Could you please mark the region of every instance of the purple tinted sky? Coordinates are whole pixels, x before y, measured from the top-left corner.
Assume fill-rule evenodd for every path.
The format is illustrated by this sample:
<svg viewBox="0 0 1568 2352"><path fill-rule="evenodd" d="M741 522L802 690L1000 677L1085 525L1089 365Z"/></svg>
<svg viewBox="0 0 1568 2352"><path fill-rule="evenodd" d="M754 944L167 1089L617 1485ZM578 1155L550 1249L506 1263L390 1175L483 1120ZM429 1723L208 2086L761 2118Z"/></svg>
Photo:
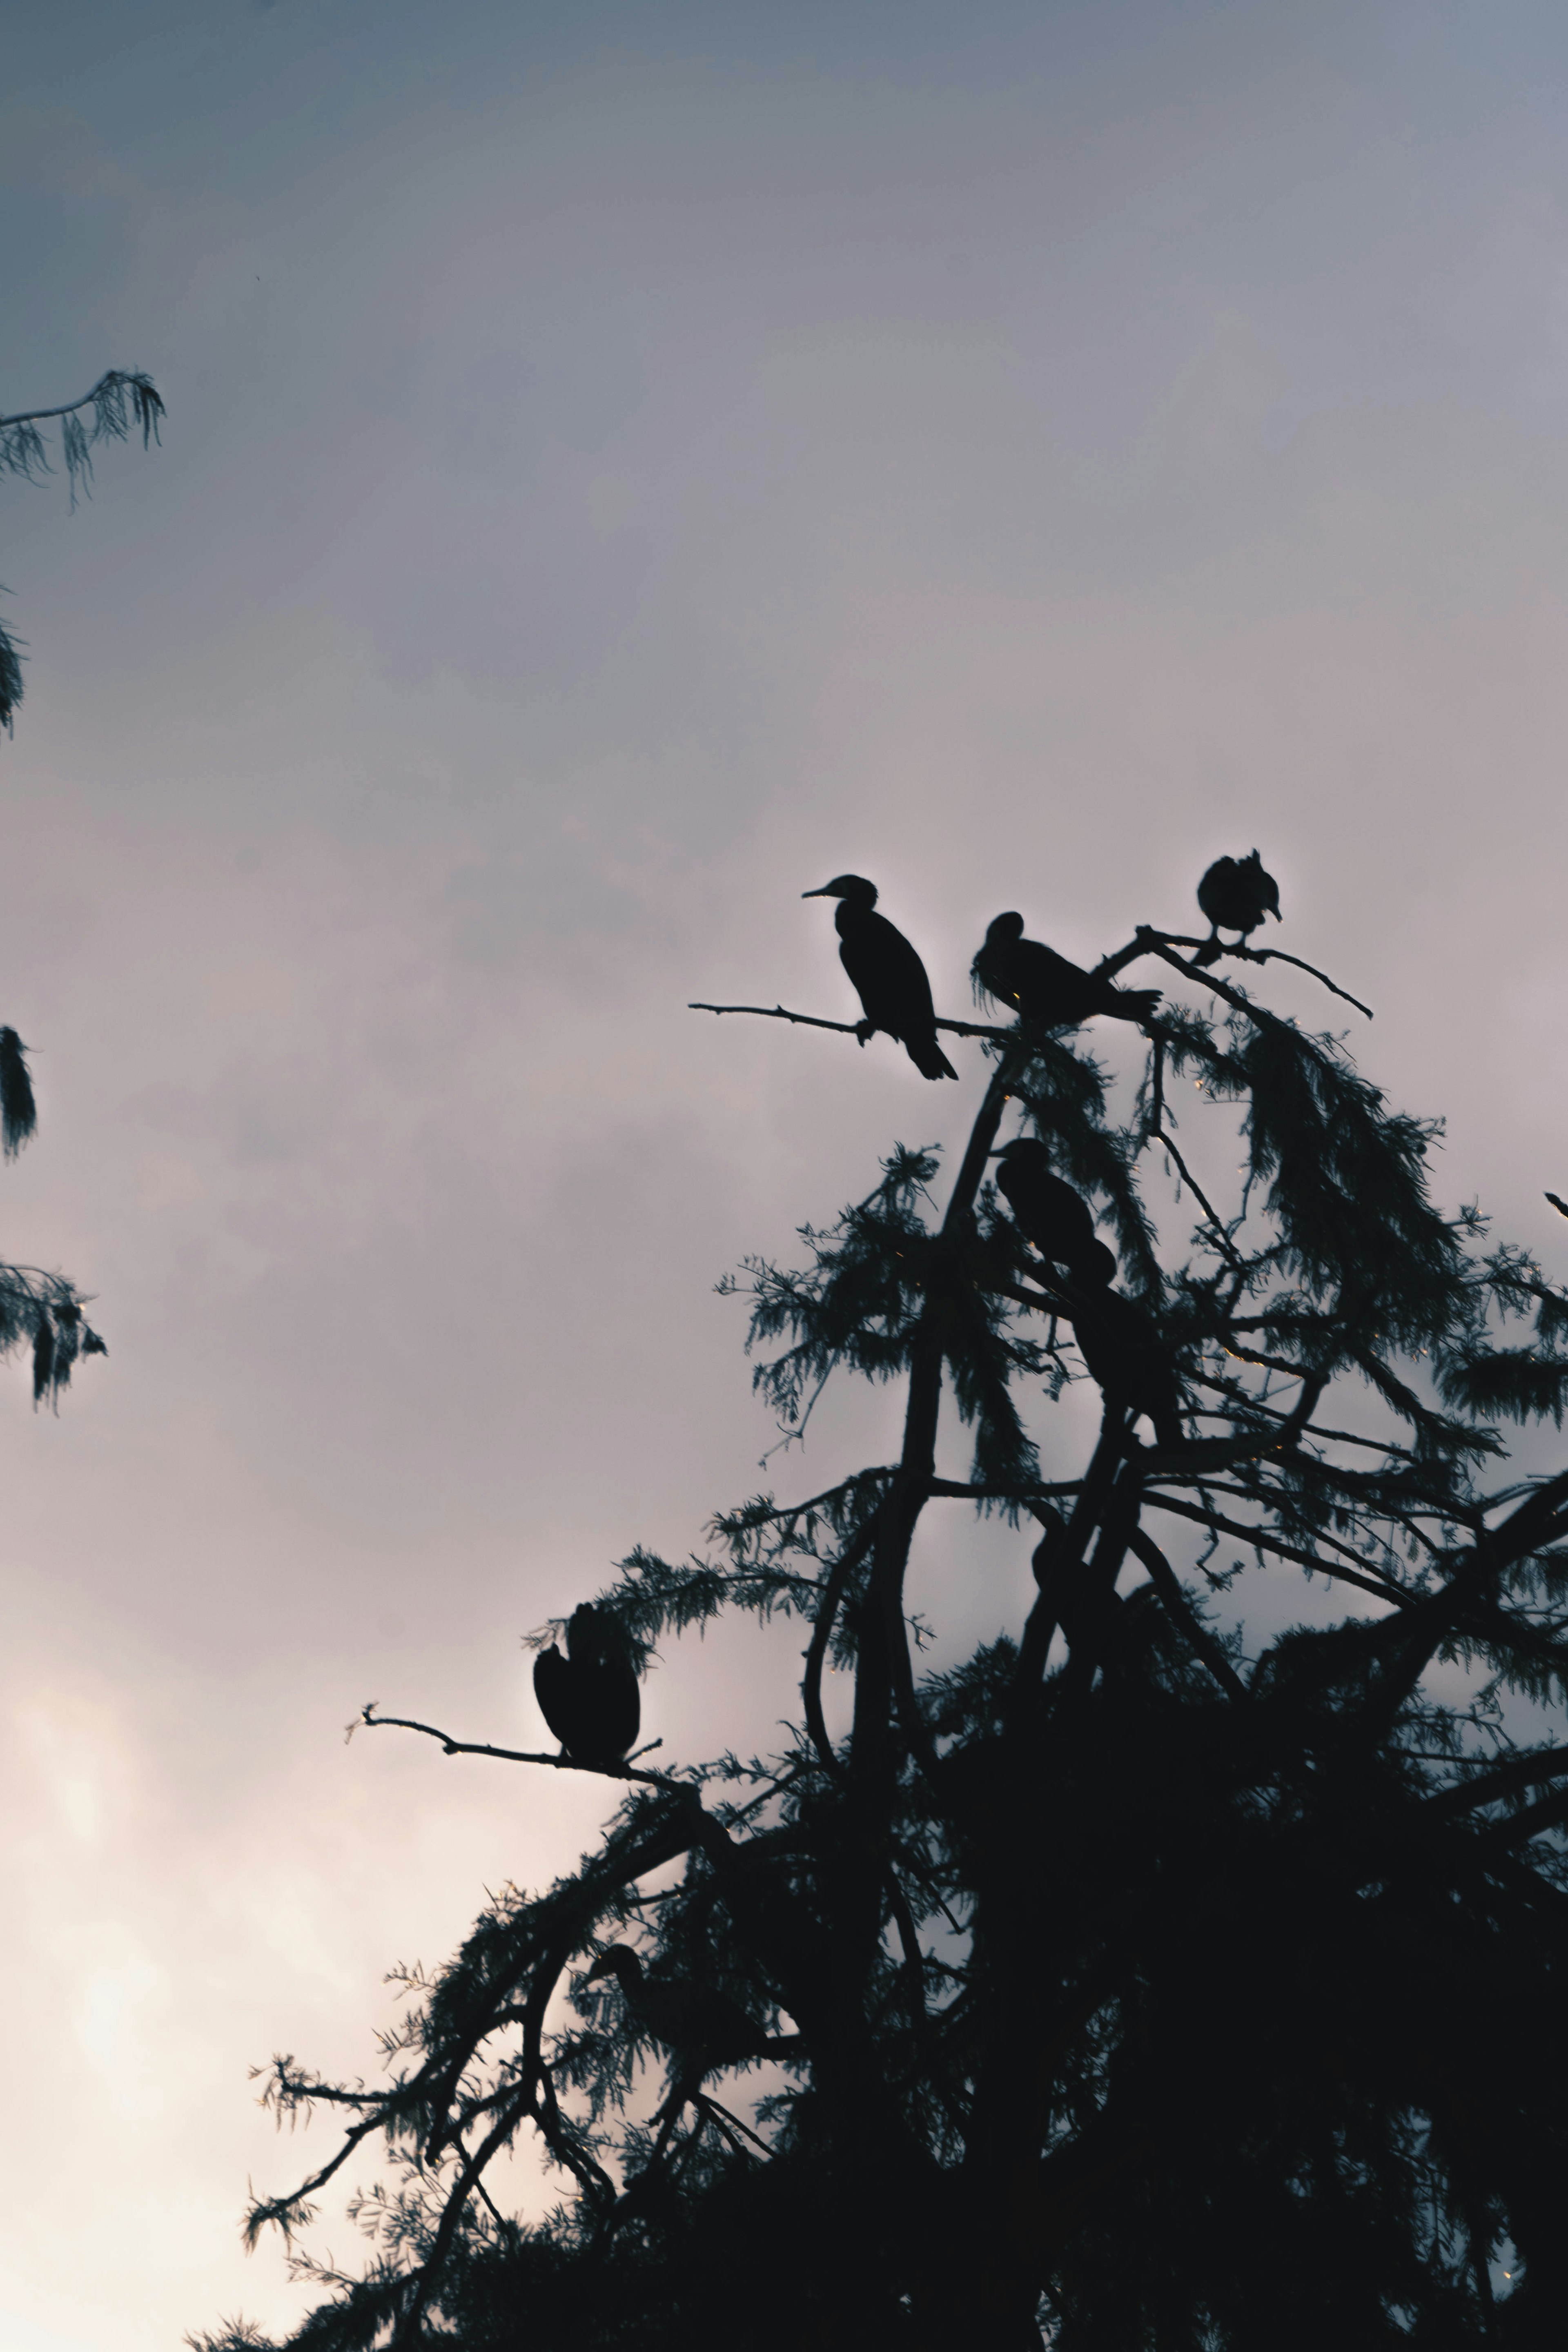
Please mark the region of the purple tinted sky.
<svg viewBox="0 0 1568 2352"><path fill-rule="evenodd" d="M161 454L107 453L91 505L14 485L0 493L8 616L32 645L27 703L0 759L5 916L0 1009L35 1048L43 1131L0 1191L5 1255L66 1267L94 1291L111 1350L49 1420L2 1377L5 1991L16 2042L0 2174L0 2352L148 2352L237 2306L277 2326L302 2307L276 2248L239 2254L244 2181L280 2188L329 2143L278 2141L248 2102L246 2065L282 2048L324 2068L369 2068L391 1960L447 1954L490 1885L553 1874L593 1835L595 1790L340 1731L363 1698L509 1744L538 1736L517 1636L594 1588L635 1539L681 1554L769 1443L715 1277L866 1189L887 1142L955 1136L979 1088L927 1089L895 1051L684 1012L697 995L851 1011L812 886L846 866L873 873L955 1013L983 924L1007 903L1065 950L1091 957L1142 919L1184 922L1206 859L1258 844L1283 884L1289 945L1376 1003L1363 1066L1410 1108L1451 1118L1438 1181L1563 1265L1564 1231L1540 1196L1564 1184L1563 736L1568 715L1568 29L1546 8L1263 6L518 8L235 0L20 6L7 23L0 406L68 397L111 363L148 367L171 404ZM669 1656L647 1693L648 1727L679 1753L757 1739L789 1704L795 1644L739 1632ZM965 1643L1014 1616L1027 1571L1017 1538L952 1526L929 1549L921 1602ZM847 1398L773 1475L783 1492L882 1454L888 1401Z"/></svg>

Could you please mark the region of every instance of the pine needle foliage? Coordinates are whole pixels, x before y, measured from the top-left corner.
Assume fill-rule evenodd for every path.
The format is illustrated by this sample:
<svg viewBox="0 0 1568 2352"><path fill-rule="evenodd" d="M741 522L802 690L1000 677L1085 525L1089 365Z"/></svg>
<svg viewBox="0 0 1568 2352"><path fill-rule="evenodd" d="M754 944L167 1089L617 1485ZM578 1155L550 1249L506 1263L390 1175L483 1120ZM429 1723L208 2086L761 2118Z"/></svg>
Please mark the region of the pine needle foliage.
<svg viewBox="0 0 1568 2352"><path fill-rule="evenodd" d="M445 1968L397 1972L408 2003L375 2085L331 2084L279 2057L262 2094L280 2120L327 2109L346 2127L310 2178L253 2206L247 2228L300 2232L355 2156L380 2147L384 2177L351 2207L371 2242L363 2271L293 2257L313 2307L289 2344L332 2352L454 2342L465 2352L971 2346L1074 2352L1321 2352L1322 2346L1544 2348L1568 2318L1568 1469L1541 1466L1568 1393L1568 1289L1431 1188L1438 1125L1392 1109L1337 1035L1308 1034L1215 967L1264 958L1141 928L1103 971L1148 957L1175 974L1137 1071L1102 1067L1078 1034L952 1024L990 1063L984 1101L960 1153L895 1145L870 1192L828 1224L802 1226L799 1264L751 1260L721 1287L749 1303L753 1386L792 1439L837 1376L902 1387L901 1450L797 1502L756 1495L714 1517L706 1553L675 1564L637 1548L597 1599L643 1654L731 1608L808 1626L798 1720L777 1755L596 1768L625 1788L598 1847L547 1891L495 1897ZM1102 1395L1096 1435L1059 1401L1089 1379L1073 1334L1087 1295L1033 1253L986 1180L987 1155L1016 1119L1093 1203L1178 1385L1179 1443ZM954 1664L923 1670L905 1591L911 1542L925 1512L973 1511L973 1576L1026 1542L1037 1594L1026 1616ZM763 2057L713 2071L589 1968L617 1942L641 1953L648 1982L728 1997L769 2040ZM1305 1576L1339 1606L1248 1651L1226 1596L1247 1559L1280 1586ZM556 2201L523 2216L491 2194L500 2155L533 2146ZM937 1475L945 1409L970 1435L970 1477ZM851 1728L832 1737L822 1694L830 1665L853 1677ZM238 2321L189 2341L202 2352L272 2351ZM1502 1423L1534 1433L1526 1460L1510 1459ZM1205 1189L1187 1156L1236 1175Z"/></svg>
<svg viewBox="0 0 1568 2352"><path fill-rule="evenodd" d="M108 1353L104 1341L83 1318L86 1297L67 1277L35 1267L0 1262L0 1360L25 1349L30 1354L34 1406L43 1402L57 1410L60 1391L69 1384L74 1367L82 1357ZM0 1024L0 1140L5 1160L13 1160L37 1130L37 1111L25 1046L14 1027Z"/></svg>
<svg viewBox="0 0 1568 2352"><path fill-rule="evenodd" d="M57 425L73 513L79 496L90 496L93 478L93 448L106 439L126 441L139 429L144 450L160 438L165 405L149 376L139 371L110 370L79 400L55 407L0 416L0 476L10 475L37 484L55 472L44 427ZM22 641L0 625L0 724L10 733L15 711L23 698Z"/></svg>

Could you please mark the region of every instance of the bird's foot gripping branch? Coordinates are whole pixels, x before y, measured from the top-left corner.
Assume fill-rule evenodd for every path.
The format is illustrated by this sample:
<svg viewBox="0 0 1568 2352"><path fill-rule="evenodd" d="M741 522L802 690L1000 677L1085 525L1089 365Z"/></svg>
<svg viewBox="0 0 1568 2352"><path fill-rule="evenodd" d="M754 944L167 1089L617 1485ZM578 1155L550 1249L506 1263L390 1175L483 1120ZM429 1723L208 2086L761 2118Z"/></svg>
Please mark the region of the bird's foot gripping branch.
<svg viewBox="0 0 1568 2352"><path fill-rule="evenodd" d="M937 1030L963 1039L985 1083L940 1210L941 1152L894 1147L865 1197L805 1237L804 1265L752 1260L725 1287L749 1300L756 1390L794 1434L837 1374L901 1387L898 1458L849 1469L799 1502L758 1496L714 1519L709 1556L675 1565L640 1549L537 1662L536 1695L561 1753L444 1746L622 1780L625 1798L595 1852L546 1893L497 1899L437 1979L406 1979L412 2003L380 2088L328 2084L279 2060L265 2094L280 2113L335 2105L348 2130L316 2175L250 2218L295 2229L355 2153L382 2143L395 2177L357 2203L379 2246L363 2276L317 2271L322 2302L294 2342L504 2347L1041 2345L1079 2352L1347 2343L1547 2344L1568 2305L1568 1947L1564 1931L1568 1747L1557 1738L1568 1646L1568 1469L1510 1464L1501 1424L1558 1423L1568 1391L1568 1294L1537 1262L1431 1198L1433 1123L1394 1111L1347 1055L1218 973L1279 899L1255 853L1205 876L1207 941L1145 927L1088 974L998 917L974 961L977 984L1016 1018L966 1024L936 1016L920 959L854 876L827 886L865 1017L934 1079L951 1072ZM653 1643L744 1609L804 1647L799 1720L775 1755L640 1767L640 1685ZM972 1654L921 1663L907 1587L916 1533L963 1506L963 1617L993 1588L994 1633ZM497 2159L530 2141L562 2195L510 2210ZM1122 1094L1076 1030L1103 1014L1140 1058ZM1291 1628L1248 1646L1228 1594L1245 1571L1252 1617ZM1119 984L1141 958L1160 962L1164 993ZM1008 1622L1020 1546L1036 1597ZM1300 1579L1317 1585L1314 1625L1293 1625ZM1527 2063L1497 2063L1502 2014Z"/></svg>

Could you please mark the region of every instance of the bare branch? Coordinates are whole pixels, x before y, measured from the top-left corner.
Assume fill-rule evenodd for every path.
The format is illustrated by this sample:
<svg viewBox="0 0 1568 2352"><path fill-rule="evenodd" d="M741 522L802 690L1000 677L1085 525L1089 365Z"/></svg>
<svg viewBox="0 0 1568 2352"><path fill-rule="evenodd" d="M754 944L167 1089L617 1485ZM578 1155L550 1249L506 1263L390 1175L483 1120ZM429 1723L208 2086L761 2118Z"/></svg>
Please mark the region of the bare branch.
<svg viewBox="0 0 1568 2352"><path fill-rule="evenodd" d="M1209 987L1235 1007L1252 1017L1259 1009L1226 984L1209 966L1201 966L1174 953L1176 945L1201 947L1210 944L1179 935L1167 935L1140 925L1138 934L1139 944L1125 960L1131 962L1140 952L1154 953L1198 984ZM1240 955L1247 961L1279 960L1293 963L1319 980L1329 991L1347 1002L1370 1019L1374 1017L1372 1009L1335 984L1314 967L1280 950L1226 948L1223 952Z"/></svg>
<svg viewBox="0 0 1568 2352"><path fill-rule="evenodd" d="M1234 1271L1239 1274L1245 1271L1242 1261L1232 1242L1225 1226L1190 1171L1177 1146L1163 1125L1157 1125L1151 1130L1152 1139L1160 1142L1174 1160L1183 1179L1201 1207L1221 1250Z"/></svg>
<svg viewBox="0 0 1568 2352"><path fill-rule="evenodd" d="M461 1743L433 1726L411 1719L384 1717L374 1713L373 1701L346 1727L345 1742L359 1727L407 1727L440 1741L446 1755L472 1754L611 1777L685 1793L689 1784L659 1773L637 1770L628 1762L588 1762L560 1753L513 1751L485 1743ZM644 1755L663 1743L657 1739L635 1752Z"/></svg>
<svg viewBox="0 0 1568 2352"><path fill-rule="evenodd" d="M1247 961L1281 961L1307 972L1331 992L1372 1020L1373 1010L1332 982L1317 968L1280 949L1255 949L1241 943L1228 945L1186 935L1170 934L1140 925L1133 944L1105 959L1096 969L1096 976L1110 976L1148 951L1163 955L1163 959L1200 981L1212 977L1212 964L1192 965L1166 950L1181 947L1233 956ZM1218 983L1219 993L1227 994L1223 982Z"/></svg>
<svg viewBox="0 0 1568 2352"><path fill-rule="evenodd" d="M801 1014L778 1006L773 1008L735 1004L722 1005L691 1001L687 1009L707 1010L717 1014L743 1013L764 1017L780 1018L797 1025L809 1025L857 1037L863 1045L873 1032L868 1029L866 1023L849 1024ZM937 1016L935 1027L963 1036L1005 1040L1015 1034L1013 1029L951 1020Z"/></svg>

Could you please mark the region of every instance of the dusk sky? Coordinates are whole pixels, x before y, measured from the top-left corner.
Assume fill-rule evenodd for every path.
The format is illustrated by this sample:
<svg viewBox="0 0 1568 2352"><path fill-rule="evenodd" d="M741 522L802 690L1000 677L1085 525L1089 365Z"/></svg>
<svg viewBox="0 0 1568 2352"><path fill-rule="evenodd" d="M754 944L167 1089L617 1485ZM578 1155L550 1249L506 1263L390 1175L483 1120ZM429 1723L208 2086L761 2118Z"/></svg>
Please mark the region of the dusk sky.
<svg viewBox="0 0 1568 2352"><path fill-rule="evenodd" d="M76 398L109 366L148 370L169 404L162 449L104 448L92 499L0 483L4 618L28 643L27 697L0 752L0 1013L33 1049L40 1133L0 1182L0 1255L73 1275L110 1346L48 1416L16 1361L0 1370L0 1840L10 2054L0 2177L0 2352L160 2352L236 2311L281 2331L308 2308L275 2239L241 2252L246 2186L280 2191L326 2156L330 2127L278 2138L246 2074L278 2050L323 2072L372 2073L394 1961L446 1958L492 1888L570 1868L609 1809L605 1783L458 1758L401 1732L342 1736L363 1701L510 1747L546 1745L519 1637L596 1591L636 1541L682 1558L716 1508L888 1458L893 1397L828 1393L805 1451L773 1457L721 1275L868 1191L889 1145L959 1139L984 1083L973 1045L958 1087L928 1087L894 1046L686 1010L703 998L855 1016L817 883L858 869L924 953L942 1012L969 1014L968 960L999 908L1085 961L1150 922L1187 928L1204 866L1257 845L1281 885L1284 945L1376 1008L1370 1025L1300 978L1268 982L1269 1001L1340 1031L1395 1103L1450 1123L1434 1181L1568 1276L1568 1230L1542 1197L1568 1188L1568 18L1545 5L777 1L542 8L465 0L14 0L0 110L0 412ZM645 1727L672 1759L765 1746L793 1703L798 1627L668 1644L645 1691ZM923 1550L914 1595L952 1654L1019 1621L1028 1540L955 1516ZM1248 1607L1281 1624L1311 1605L1286 1579ZM310 2243L356 2263L340 2199ZM1082 1400L1060 1407L1059 1460L1078 1459Z"/></svg>

